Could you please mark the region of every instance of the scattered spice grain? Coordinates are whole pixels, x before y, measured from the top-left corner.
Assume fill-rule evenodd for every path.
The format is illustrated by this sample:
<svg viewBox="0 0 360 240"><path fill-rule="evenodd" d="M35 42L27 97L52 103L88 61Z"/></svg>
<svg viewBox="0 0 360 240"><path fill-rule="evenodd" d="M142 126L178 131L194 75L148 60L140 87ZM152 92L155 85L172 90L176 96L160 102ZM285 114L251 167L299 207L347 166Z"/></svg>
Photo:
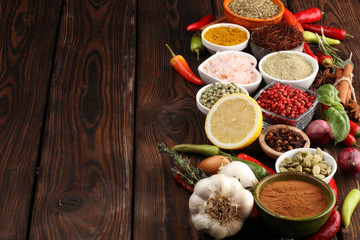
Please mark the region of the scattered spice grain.
<svg viewBox="0 0 360 240"><path fill-rule="evenodd" d="M268 184L264 187L260 193L259 197L260 201L264 206L266 208L272 212L286 217L295 218L304 218L314 216L322 212L329 206L329 202L326 197L323 191L318 187L310 183L302 181L296 180L285 180L283 181L276 181Z"/></svg>
<svg viewBox="0 0 360 240"><path fill-rule="evenodd" d="M231 11L241 16L249 18L258 19L265 19L270 18L276 16L279 12L279 7L270 0L233 0L228 6Z"/></svg>

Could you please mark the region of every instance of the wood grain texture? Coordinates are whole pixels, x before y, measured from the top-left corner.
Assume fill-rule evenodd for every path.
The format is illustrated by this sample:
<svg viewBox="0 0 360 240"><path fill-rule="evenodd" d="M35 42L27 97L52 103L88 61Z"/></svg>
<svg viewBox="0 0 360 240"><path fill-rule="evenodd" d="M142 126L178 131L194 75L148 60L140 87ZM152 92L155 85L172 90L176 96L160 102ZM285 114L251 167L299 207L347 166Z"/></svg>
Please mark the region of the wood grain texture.
<svg viewBox="0 0 360 240"><path fill-rule="evenodd" d="M347 59L352 52L353 56L352 60L354 63L354 76L353 85L356 90L357 95L359 94L360 90L358 90L360 86L358 80L360 75L359 60L360 52L359 43L360 36L358 32L358 25L360 21L360 14L359 16L360 5L359 1L354 0L338 1L317 0L315 5L312 1L294 1L292 5L294 9L303 10L315 6L325 13L320 21L315 24L344 29L349 33L354 35L354 38L348 38L348 37L341 41L341 44L334 46L340 50L338 54L342 57L343 60ZM360 181L359 175L351 176L345 174L340 170L338 170L334 177L335 180L338 186L338 206L340 210L347 193L352 189L356 187L356 180ZM359 227L360 221L359 215L360 211L357 211L351 221L351 224L348 229L341 229L337 235L338 239L358 239L360 235L360 231ZM339 154L344 147L341 143L334 147L333 144L328 144L325 149L337 159ZM313 44L309 46L316 52L317 46Z"/></svg>
<svg viewBox="0 0 360 240"><path fill-rule="evenodd" d="M44 116L47 104L47 99L57 34L57 29L60 12L61 1L45 1L20 0L16 1L0 1L0 8L0 132L0 239L25 239L27 236L32 207L33 193L36 176L36 169L39 156L39 151L44 123Z"/></svg>
<svg viewBox="0 0 360 240"><path fill-rule="evenodd" d="M196 231L191 222L188 210L189 193L183 190L173 179L169 170L173 163L166 155L159 153L155 146L157 142L164 142L170 147L175 144L186 143L208 143L203 128L205 118L196 108L194 98L198 87L187 82L172 69L166 58L167 50L164 46L165 42L169 44L177 54L183 55L197 75L197 66L210 55L206 52L198 63L189 50L191 33L184 32L185 27L190 23L198 20L206 14L213 13L217 18L223 15L221 1L212 1L210 7L203 3L183 1L167 1L155 7L147 1L139 1L138 24L139 34L139 59L138 63L139 69L137 89L138 95L136 109L136 150L134 224L134 239L213 239L209 236ZM230 239L279 239L279 237L266 230L260 221L249 219L239 233ZM251 146L241 151L258 159L269 166L273 166L275 162L262 152L258 142L254 142ZM286 7L294 11L298 11L315 6L320 7L327 1L283 1ZM197 156L191 156L192 163L195 164L201 159ZM330 148L336 156L340 148ZM153 15L159 16L153 19ZM341 191L344 197L345 192Z"/></svg>
<svg viewBox="0 0 360 240"><path fill-rule="evenodd" d="M64 1L51 86L49 108L46 120L44 143L42 147L40 169L30 235L30 239L131 239L132 186L133 156L135 61L136 33L135 28L136 1L98 0Z"/></svg>
<svg viewBox="0 0 360 240"><path fill-rule="evenodd" d="M156 142L166 142L170 148L175 143L183 142L196 143L204 142L206 138L201 130L205 117L196 107L194 96L200 87L190 83L183 79L170 65L171 54L164 44L168 43L175 53L183 56L196 74L199 62L205 60L205 55L198 62L190 50L190 39L193 32L186 32L186 26L201 19L204 15L212 13L212 6L210 1L193 1L189 0L163 1L159 4L152 1L140 0L138 14L138 29L140 33L138 37L138 63L136 121L136 157L134 203L134 239L199 239L199 233L190 227L190 221L187 209L189 194L176 184L169 170L173 163L166 155L159 152L156 146Z"/></svg>
<svg viewBox="0 0 360 240"><path fill-rule="evenodd" d="M54 1L16 0L0 1L0 117L0 239L176 239L210 240L214 238L194 229L188 209L189 193L176 183L170 171L174 161L157 149L156 143L163 142L169 147L183 143L209 143L204 130L205 116L196 108L195 94L201 87L185 81L170 65L171 55L165 45L169 44L174 51L185 58L196 75L198 65L211 55L206 51L198 61L190 49L190 40L193 32L186 32L186 25L201 19L205 14L213 14L218 18L223 16L222 1L167 0L163 1L131 0L127 1L111 0L62 0ZM358 59L360 49L358 28L360 20L360 3L356 0L337 1L333 0L282 0L287 8L294 12L316 6L326 13L318 24L346 29L355 39L346 38L338 47L343 58L353 53L354 69L354 85L356 92L360 91ZM240 232L229 239L274 240L281 239L267 230L259 219L248 219ZM347 193L355 187L360 175L348 176L339 170L334 177L338 186L338 209L341 207ZM360 239L360 211L357 207L348 229L342 229L331 240ZM265 155L257 141L250 146L236 153L241 152L256 158L268 166L274 167L274 161ZM328 144L324 149L336 158L344 146ZM197 163L204 157L188 154L193 165Z"/></svg>

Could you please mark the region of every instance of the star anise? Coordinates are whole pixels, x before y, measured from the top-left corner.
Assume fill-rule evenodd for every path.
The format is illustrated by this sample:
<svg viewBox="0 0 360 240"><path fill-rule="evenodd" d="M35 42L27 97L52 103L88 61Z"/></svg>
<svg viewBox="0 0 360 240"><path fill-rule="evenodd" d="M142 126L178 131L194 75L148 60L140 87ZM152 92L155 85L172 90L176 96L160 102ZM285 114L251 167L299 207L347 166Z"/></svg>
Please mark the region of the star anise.
<svg viewBox="0 0 360 240"><path fill-rule="evenodd" d="M360 105L355 101L351 99L350 98L350 103L348 105L350 116L357 120L360 120Z"/></svg>
<svg viewBox="0 0 360 240"><path fill-rule="evenodd" d="M332 69L328 68L323 71L324 72L319 71L316 77L313 85L315 89L316 89L325 84L334 84L336 77L337 76L329 71Z"/></svg>

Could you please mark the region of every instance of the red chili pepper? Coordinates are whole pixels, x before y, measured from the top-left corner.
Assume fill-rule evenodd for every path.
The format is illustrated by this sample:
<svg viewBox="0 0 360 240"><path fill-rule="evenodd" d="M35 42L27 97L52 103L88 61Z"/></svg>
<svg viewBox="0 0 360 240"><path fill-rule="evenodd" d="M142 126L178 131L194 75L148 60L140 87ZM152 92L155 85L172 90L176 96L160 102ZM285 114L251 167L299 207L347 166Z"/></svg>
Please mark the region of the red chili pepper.
<svg viewBox="0 0 360 240"><path fill-rule="evenodd" d="M187 30L190 31L196 31L200 29L202 27L206 25L215 20L215 17L213 15L209 14L209 15L204 16L200 21L193 23L187 26Z"/></svg>
<svg viewBox="0 0 360 240"><path fill-rule="evenodd" d="M346 146L350 147L360 147L360 146L358 146L356 140L355 136L354 136L349 133L345 139L342 143Z"/></svg>
<svg viewBox="0 0 360 240"><path fill-rule="evenodd" d="M314 58L318 63L319 61L318 57L314 54L309 46L305 41L304 43L304 47L303 52L309 55Z"/></svg>
<svg viewBox="0 0 360 240"><path fill-rule="evenodd" d="M261 166L265 168L268 172L270 174L272 174L276 172L272 169L268 167L262 163L258 160L246 154L242 153L241 153L237 155L237 158L249 161L256 163Z"/></svg>
<svg viewBox="0 0 360 240"><path fill-rule="evenodd" d="M259 217L259 215L256 207L254 203L254 205L253 210L250 216L251 219L258 219Z"/></svg>
<svg viewBox="0 0 360 240"><path fill-rule="evenodd" d="M331 238L336 235L337 232L339 231L341 223L341 216L338 210L334 209L333 209L331 213L329 218L323 227L316 233L310 237L305 240L326 240Z"/></svg>
<svg viewBox="0 0 360 240"><path fill-rule="evenodd" d="M196 76L190 68L188 64L184 58L180 55L175 55L174 53L168 45L166 44L172 55L173 56L170 62L174 69L183 77L190 82L199 85L203 85L204 83L201 79Z"/></svg>
<svg viewBox="0 0 360 240"><path fill-rule="evenodd" d="M287 23L296 27L299 31L303 32L304 30L301 24L296 18L293 13L292 13L287 9L285 8L284 12L283 17L286 23Z"/></svg>
<svg viewBox="0 0 360 240"><path fill-rule="evenodd" d="M177 174L173 174L173 176L176 181L177 182L184 188L188 191L191 192L195 191L194 190L193 187L189 184ZM181 171L181 169L177 167L174 167L180 170L178 171Z"/></svg>
<svg viewBox="0 0 360 240"><path fill-rule="evenodd" d="M316 52L316 55L320 64L324 67L327 68L331 67L333 63L333 57L329 55L327 55L320 51Z"/></svg>
<svg viewBox="0 0 360 240"><path fill-rule="evenodd" d="M356 139L360 137L360 126L354 122L350 120L350 132L349 134L353 135Z"/></svg>
<svg viewBox="0 0 360 240"><path fill-rule="evenodd" d="M323 30L323 32L325 36L331 38L341 40L345 39L346 36L353 38L353 36L349 34L347 34L345 30L340 29L336 28L327 27L319 25L306 24L302 24L303 28L308 31L309 31L322 35L321 27Z"/></svg>
<svg viewBox="0 0 360 240"><path fill-rule="evenodd" d="M313 7L312 8L301 11L298 12L294 14L294 15L299 22L302 23L311 23L315 22L320 21L321 17L323 13L323 12L320 11L320 9Z"/></svg>
<svg viewBox="0 0 360 240"><path fill-rule="evenodd" d="M328 185L330 186L334 193L336 200L337 198L337 186L335 181L333 177L329 182Z"/></svg>

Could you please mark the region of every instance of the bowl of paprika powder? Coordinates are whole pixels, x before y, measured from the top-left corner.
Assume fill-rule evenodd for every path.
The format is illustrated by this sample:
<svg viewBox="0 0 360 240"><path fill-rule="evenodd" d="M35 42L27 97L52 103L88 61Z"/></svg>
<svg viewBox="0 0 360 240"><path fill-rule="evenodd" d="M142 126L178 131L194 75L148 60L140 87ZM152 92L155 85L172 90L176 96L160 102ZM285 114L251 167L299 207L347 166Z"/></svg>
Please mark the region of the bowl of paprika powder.
<svg viewBox="0 0 360 240"><path fill-rule="evenodd" d="M267 176L258 182L254 190L254 197L257 210L261 220L267 228L280 237L299 239L309 236L317 232L325 224L331 213L336 203L336 199L334 193L327 183L311 175L299 173L275 173Z"/></svg>

